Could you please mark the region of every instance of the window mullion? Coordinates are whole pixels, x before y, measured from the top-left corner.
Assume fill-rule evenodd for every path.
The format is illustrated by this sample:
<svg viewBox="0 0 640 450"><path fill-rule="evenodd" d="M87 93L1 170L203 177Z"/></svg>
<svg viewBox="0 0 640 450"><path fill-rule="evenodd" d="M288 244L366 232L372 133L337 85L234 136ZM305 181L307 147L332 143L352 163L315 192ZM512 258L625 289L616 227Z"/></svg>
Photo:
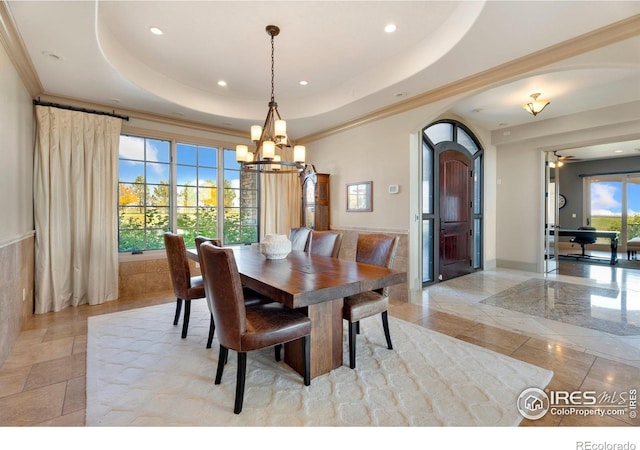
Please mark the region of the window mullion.
<svg viewBox="0 0 640 450"><path fill-rule="evenodd" d="M224 244L224 219L225 215L224 206L224 146L220 144L217 148L217 170L218 175L216 180L217 202L217 224L218 236Z"/></svg>
<svg viewBox="0 0 640 450"><path fill-rule="evenodd" d="M170 220L170 231L177 232L177 204L178 206L177 197L177 177L176 152L177 144L175 139L171 140L170 153L170 206L169 210Z"/></svg>

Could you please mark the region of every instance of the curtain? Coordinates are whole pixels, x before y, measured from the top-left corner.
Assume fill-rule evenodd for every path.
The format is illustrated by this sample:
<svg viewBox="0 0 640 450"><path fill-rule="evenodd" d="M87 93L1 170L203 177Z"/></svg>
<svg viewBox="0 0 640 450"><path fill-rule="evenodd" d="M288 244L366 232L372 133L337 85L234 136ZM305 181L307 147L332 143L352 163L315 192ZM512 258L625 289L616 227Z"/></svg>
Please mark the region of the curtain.
<svg viewBox="0 0 640 450"><path fill-rule="evenodd" d="M118 298L118 252L117 219L118 189L118 145L122 119L99 115L36 105L36 145L34 163L34 214L36 235L35 254L35 313L44 313L82 304L98 304Z"/></svg>
<svg viewBox="0 0 640 450"><path fill-rule="evenodd" d="M261 191L261 218L260 240L267 234L282 234L288 237L291 228L299 227L301 223L302 189L300 175L296 173L286 174L276 174L264 173L260 175ZM292 160L293 154L283 148L282 160Z"/></svg>

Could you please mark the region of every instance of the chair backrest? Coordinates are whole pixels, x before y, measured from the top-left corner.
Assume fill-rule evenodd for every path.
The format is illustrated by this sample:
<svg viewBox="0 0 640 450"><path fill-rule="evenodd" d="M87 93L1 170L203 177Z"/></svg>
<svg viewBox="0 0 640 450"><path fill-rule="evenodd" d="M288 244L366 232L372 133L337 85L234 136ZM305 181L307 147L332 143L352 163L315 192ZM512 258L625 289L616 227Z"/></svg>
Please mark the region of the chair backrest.
<svg viewBox="0 0 640 450"><path fill-rule="evenodd" d="M338 257L343 237L344 234L330 231L318 231L312 230L309 237L308 252L313 254L334 257Z"/></svg>
<svg viewBox="0 0 640 450"><path fill-rule="evenodd" d="M164 237L165 248L172 282L175 296L184 299L188 298L188 290L191 286L191 280L189 264L186 254L186 249L183 237L179 235L169 232L165 232Z"/></svg>
<svg viewBox="0 0 640 450"><path fill-rule="evenodd" d="M391 236L383 234L360 234L358 237L356 252L356 261L369 264L390 268L393 264L399 240L397 236ZM389 296L389 286L381 289L374 290L385 296Z"/></svg>
<svg viewBox="0 0 640 450"><path fill-rule="evenodd" d="M213 245L218 247L222 247L222 244L220 240L215 238L209 238L204 236L198 235L195 239L196 248L200 262L200 271L203 278L203 284L208 307L210 312L213 313L213 308L208 290L207 284L204 281L206 278L204 265L202 264L202 260L200 256L200 251L201 245L205 242L209 242Z"/></svg>
<svg viewBox="0 0 640 450"><path fill-rule="evenodd" d="M235 351L242 351L241 342L242 335L246 332L246 314L242 284L232 249L216 247L210 242L205 242L201 244L199 256L201 263L206 273L216 273L215 280L211 277L206 277L204 281L207 286L207 291L210 298L216 331L220 344Z"/></svg>
<svg viewBox="0 0 640 450"><path fill-rule="evenodd" d="M211 242L214 246L221 247L222 247L222 243L220 239L215 238L211 238L199 235L195 237L195 239L196 249L199 250L200 245L205 242Z"/></svg>
<svg viewBox="0 0 640 450"><path fill-rule="evenodd" d="M356 253L356 261L364 263L386 267L390 268L393 264L399 239L397 236L391 236L384 234L360 234L358 237Z"/></svg>
<svg viewBox="0 0 640 450"><path fill-rule="evenodd" d="M592 244L596 242L597 239L594 235L593 237L589 236L583 236L585 237L580 237L576 238L576 242L584 244ZM597 228L590 226L581 226L577 228L579 229L577 230L593 231L597 230L595 229Z"/></svg>
<svg viewBox="0 0 640 450"><path fill-rule="evenodd" d="M291 228L289 238L292 244L292 250L297 251L306 251L310 234L311 229L304 227L298 228Z"/></svg>

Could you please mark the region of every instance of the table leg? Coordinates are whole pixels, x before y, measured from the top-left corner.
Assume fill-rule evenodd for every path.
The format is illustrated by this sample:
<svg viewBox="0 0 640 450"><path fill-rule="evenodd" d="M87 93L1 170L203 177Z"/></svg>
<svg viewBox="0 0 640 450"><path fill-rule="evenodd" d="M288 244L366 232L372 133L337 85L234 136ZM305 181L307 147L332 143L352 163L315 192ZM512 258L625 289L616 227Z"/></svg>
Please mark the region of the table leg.
<svg viewBox="0 0 640 450"><path fill-rule="evenodd" d="M610 265L615 265L617 262L617 239L615 239L611 238L611 258Z"/></svg>
<svg viewBox="0 0 640 450"><path fill-rule="evenodd" d="M343 299L339 298L334 300L311 305L305 308L312 321L311 344L311 379L327 373L343 364L343 322L342 315ZM301 346L295 341L285 345L285 362L299 373L303 373Z"/></svg>

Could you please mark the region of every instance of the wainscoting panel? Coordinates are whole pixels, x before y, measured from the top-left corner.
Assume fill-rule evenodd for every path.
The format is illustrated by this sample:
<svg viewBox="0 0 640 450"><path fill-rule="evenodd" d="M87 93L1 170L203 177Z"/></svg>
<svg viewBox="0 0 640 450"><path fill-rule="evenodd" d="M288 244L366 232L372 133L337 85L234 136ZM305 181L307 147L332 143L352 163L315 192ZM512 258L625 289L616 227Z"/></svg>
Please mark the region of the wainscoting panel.
<svg viewBox="0 0 640 450"><path fill-rule="evenodd" d="M5 244L0 244L0 366L3 364L11 351L13 345L21 331L27 317L33 313L34 285L34 236L32 231L26 235Z"/></svg>

